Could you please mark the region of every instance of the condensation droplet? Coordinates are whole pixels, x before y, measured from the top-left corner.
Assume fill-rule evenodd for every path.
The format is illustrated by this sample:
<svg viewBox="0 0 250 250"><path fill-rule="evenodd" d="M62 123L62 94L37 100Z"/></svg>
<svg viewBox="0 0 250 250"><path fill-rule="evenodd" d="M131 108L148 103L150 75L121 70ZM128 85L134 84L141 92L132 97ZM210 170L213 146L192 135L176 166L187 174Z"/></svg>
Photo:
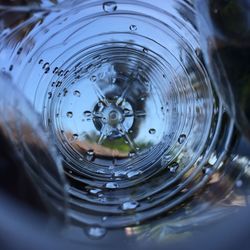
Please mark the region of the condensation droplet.
<svg viewBox="0 0 250 250"><path fill-rule="evenodd" d="M195 51L196 56L199 57L201 56L201 52L202 53L200 48L196 48Z"/></svg>
<svg viewBox="0 0 250 250"><path fill-rule="evenodd" d="M48 99L51 99L52 97L52 92L48 92Z"/></svg>
<svg viewBox="0 0 250 250"><path fill-rule="evenodd" d="M45 73L48 73L50 70L50 65L47 61L43 66L42 68L43 68Z"/></svg>
<svg viewBox="0 0 250 250"><path fill-rule="evenodd" d="M181 144L183 144L186 139L186 135L185 134L181 134L178 139L178 143Z"/></svg>
<svg viewBox="0 0 250 250"><path fill-rule="evenodd" d="M237 188L241 188L243 184L243 181L241 180L237 180L235 184Z"/></svg>
<svg viewBox="0 0 250 250"><path fill-rule="evenodd" d="M94 155L94 150L91 149L87 151L87 155L92 156Z"/></svg>
<svg viewBox="0 0 250 250"><path fill-rule="evenodd" d="M68 91L65 87L63 90L63 96L66 96L68 92Z"/></svg>
<svg viewBox="0 0 250 250"><path fill-rule="evenodd" d="M89 192L90 194L97 195L101 193L103 191L100 189L96 188L94 189L90 189Z"/></svg>
<svg viewBox="0 0 250 250"><path fill-rule="evenodd" d="M143 48L143 52L146 53L148 53L149 52L147 48Z"/></svg>
<svg viewBox="0 0 250 250"><path fill-rule="evenodd" d="M214 14L218 14L219 12L220 11L216 8L213 10Z"/></svg>
<svg viewBox="0 0 250 250"><path fill-rule="evenodd" d="M108 218L109 217L106 216L102 217L102 221L106 221Z"/></svg>
<svg viewBox="0 0 250 250"><path fill-rule="evenodd" d="M45 69L48 67L49 67L49 63L47 61L43 66L42 68Z"/></svg>
<svg viewBox="0 0 250 250"><path fill-rule="evenodd" d="M86 111L83 113L85 117L91 117L92 113L91 111Z"/></svg>
<svg viewBox="0 0 250 250"><path fill-rule="evenodd" d="M9 70L10 71L14 70L13 69L13 65L10 65Z"/></svg>
<svg viewBox="0 0 250 250"><path fill-rule="evenodd" d="M114 170L115 166L112 165L107 168L110 170Z"/></svg>
<svg viewBox="0 0 250 250"><path fill-rule="evenodd" d="M94 74L93 77L92 75L90 79L93 83L94 82L98 79L97 78Z"/></svg>
<svg viewBox="0 0 250 250"><path fill-rule="evenodd" d="M73 134L72 136L72 140L77 140L78 138L78 134Z"/></svg>
<svg viewBox="0 0 250 250"><path fill-rule="evenodd" d="M116 2L112 1L107 2L103 3L103 10L108 13L111 13L117 10L117 6Z"/></svg>
<svg viewBox="0 0 250 250"><path fill-rule="evenodd" d="M218 159L216 153L212 153L209 159L208 158L208 163L212 166L216 163Z"/></svg>
<svg viewBox="0 0 250 250"><path fill-rule="evenodd" d="M130 25L130 27L129 27L131 31L136 31L137 30L137 26L135 25Z"/></svg>
<svg viewBox="0 0 250 250"><path fill-rule="evenodd" d="M126 115L130 114L130 110L126 108L123 110L123 111L125 115Z"/></svg>
<svg viewBox="0 0 250 250"><path fill-rule="evenodd" d="M127 173L127 177L130 178L132 178L141 174L143 172L139 171L131 171Z"/></svg>
<svg viewBox="0 0 250 250"><path fill-rule="evenodd" d="M55 67L53 71L53 74L57 74L58 70L58 67Z"/></svg>
<svg viewBox="0 0 250 250"><path fill-rule="evenodd" d="M168 166L168 168L171 173L175 173L178 169L179 168L179 164L176 162L173 163Z"/></svg>
<svg viewBox="0 0 250 250"><path fill-rule="evenodd" d="M155 134L156 133L156 129L152 128L149 130L149 134Z"/></svg>
<svg viewBox="0 0 250 250"><path fill-rule="evenodd" d="M130 158L135 156L135 152L130 152L128 155Z"/></svg>
<svg viewBox="0 0 250 250"><path fill-rule="evenodd" d="M116 171L113 173L113 177L122 177L126 175L126 172L121 170L120 171Z"/></svg>
<svg viewBox="0 0 250 250"><path fill-rule="evenodd" d="M60 87L62 85L62 81L57 81L56 86L56 87Z"/></svg>
<svg viewBox="0 0 250 250"><path fill-rule="evenodd" d="M203 173L206 175L211 175L213 171L213 170L211 166L208 166L203 168Z"/></svg>
<svg viewBox="0 0 250 250"><path fill-rule="evenodd" d="M18 49L17 54L18 55L20 55L23 49L22 47Z"/></svg>
<svg viewBox="0 0 250 250"><path fill-rule="evenodd" d="M68 118L72 118L73 116L73 112L69 111L70 112L66 112L68 113L66 114Z"/></svg>
<svg viewBox="0 0 250 250"><path fill-rule="evenodd" d="M81 93L79 92L81 91L75 90L73 94L74 94L74 96L80 97Z"/></svg>
<svg viewBox="0 0 250 250"><path fill-rule="evenodd" d="M123 203L121 207L122 210L125 211L131 211L136 209L139 205L140 204L136 201L127 201Z"/></svg>
<svg viewBox="0 0 250 250"><path fill-rule="evenodd" d="M112 189L117 189L119 187L118 183L114 182L109 182L105 184L105 188Z"/></svg>
<svg viewBox="0 0 250 250"><path fill-rule="evenodd" d="M91 226L93 227L89 227L84 230L88 237L92 239L99 239L105 236L107 232L108 231L104 228L96 226Z"/></svg>

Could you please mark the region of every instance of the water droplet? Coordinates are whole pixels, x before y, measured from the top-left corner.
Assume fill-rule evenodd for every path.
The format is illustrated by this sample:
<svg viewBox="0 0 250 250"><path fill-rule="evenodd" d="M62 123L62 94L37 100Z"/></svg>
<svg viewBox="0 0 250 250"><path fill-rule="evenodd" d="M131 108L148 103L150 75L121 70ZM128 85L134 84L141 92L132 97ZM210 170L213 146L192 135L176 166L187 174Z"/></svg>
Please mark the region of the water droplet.
<svg viewBox="0 0 250 250"><path fill-rule="evenodd" d="M146 53L150 52L149 51L147 48L143 48L143 52Z"/></svg>
<svg viewBox="0 0 250 250"><path fill-rule="evenodd" d="M203 173L206 175L211 175L213 172L213 168L210 166L206 167L203 168Z"/></svg>
<svg viewBox="0 0 250 250"><path fill-rule="evenodd" d="M68 70L64 72L64 77L68 76L68 75L70 71Z"/></svg>
<svg viewBox="0 0 250 250"><path fill-rule="evenodd" d="M123 110L123 111L125 115L126 115L130 114L130 110L126 108Z"/></svg>
<svg viewBox="0 0 250 250"><path fill-rule="evenodd" d="M20 55L23 49L22 47L18 49L17 54L18 55Z"/></svg>
<svg viewBox="0 0 250 250"><path fill-rule="evenodd" d="M94 82L98 79L97 78L94 74L93 77L92 75L90 79L93 83Z"/></svg>
<svg viewBox="0 0 250 250"><path fill-rule="evenodd" d="M100 189L96 188L94 189L90 189L89 192L90 194L97 195L101 193L103 191Z"/></svg>
<svg viewBox="0 0 250 250"><path fill-rule="evenodd" d="M127 177L130 178L132 178L141 174L143 172L139 171L131 171L127 173Z"/></svg>
<svg viewBox="0 0 250 250"><path fill-rule="evenodd" d="M42 68L45 69L48 67L49 67L49 63L47 61L43 66Z"/></svg>
<svg viewBox="0 0 250 250"><path fill-rule="evenodd" d="M105 187L109 189L117 189L119 187L118 183L114 182L109 182L105 184Z"/></svg>
<svg viewBox="0 0 250 250"><path fill-rule="evenodd" d="M68 113L66 114L68 118L72 118L73 116L73 112L69 111L70 112L66 112Z"/></svg>
<svg viewBox="0 0 250 250"><path fill-rule="evenodd" d="M214 14L218 14L219 10L216 8L213 10Z"/></svg>
<svg viewBox="0 0 250 250"><path fill-rule="evenodd" d="M129 27L131 31L136 31L137 30L137 26L136 25L132 25Z"/></svg>
<svg viewBox="0 0 250 250"><path fill-rule="evenodd" d="M91 149L87 151L86 154L86 159L89 161L95 161L95 154L94 150ZM100 174L104 174L104 171L103 173L101 169L99 170L97 170L96 173Z"/></svg>
<svg viewBox="0 0 250 250"><path fill-rule="evenodd" d="M74 141L78 139L78 134L73 134L72 137L73 142Z"/></svg>
<svg viewBox="0 0 250 250"><path fill-rule="evenodd" d="M89 64L86 68L86 71L90 71L93 67L93 64Z"/></svg>
<svg viewBox="0 0 250 250"><path fill-rule="evenodd" d="M102 221L106 221L108 218L109 217L106 216L102 217Z"/></svg>
<svg viewBox="0 0 250 250"><path fill-rule="evenodd" d="M144 71L142 67L139 66L138 68L138 72L143 72Z"/></svg>
<svg viewBox="0 0 250 250"><path fill-rule="evenodd" d="M40 59L38 63L39 64L43 64L43 59Z"/></svg>
<svg viewBox="0 0 250 250"><path fill-rule="evenodd" d="M156 129L152 128L149 130L149 134L155 134L156 133Z"/></svg>
<svg viewBox="0 0 250 250"><path fill-rule="evenodd" d="M218 159L216 154L214 153L213 152L208 161L209 165L213 166L217 161Z"/></svg>
<svg viewBox="0 0 250 250"><path fill-rule="evenodd" d="M143 97L140 98L141 101L144 101L145 99L144 95Z"/></svg>
<svg viewBox="0 0 250 250"><path fill-rule="evenodd" d="M45 73L45 74L49 72L50 70L50 64L48 62L44 64L42 68L44 69Z"/></svg>
<svg viewBox="0 0 250 250"><path fill-rule="evenodd" d="M92 156L94 155L94 150L91 149L87 151L87 155Z"/></svg>
<svg viewBox="0 0 250 250"><path fill-rule="evenodd" d="M10 71L14 70L13 69L13 65L10 65L9 70Z"/></svg>
<svg viewBox="0 0 250 250"><path fill-rule="evenodd" d="M58 74L58 76L63 76L64 70L60 70Z"/></svg>
<svg viewBox="0 0 250 250"><path fill-rule="evenodd" d="M112 165L107 168L110 170L112 170L116 167Z"/></svg>
<svg viewBox="0 0 250 250"><path fill-rule="evenodd" d="M202 53L200 48L196 48L195 51L196 56L199 57L201 56L201 52Z"/></svg>
<svg viewBox="0 0 250 250"><path fill-rule="evenodd" d="M181 144L183 144L186 139L186 135L185 134L181 134L178 139L178 143Z"/></svg>
<svg viewBox="0 0 250 250"><path fill-rule="evenodd" d="M179 168L179 164L176 162L173 163L168 166L168 168L171 173L175 173L178 169Z"/></svg>
<svg viewBox="0 0 250 250"><path fill-rule="evenodd" d="M131 152L127 155L131 158L135 156L135 152Z"/></svg>
<svg viewBox="0 0 250 250"><path fill-rule="evenodd" d="M65 87L63 90L63 96L66 96L68 92L68 91Z"/></svg>
<svg viewBox="0 0 250 250"><path fill-rule="evenodd" d="M106 173L105 170L101 169L99 169L95 172L98 174L105 174Z"/></svg>
<svg viewBox="0 0 250 250"><path fill-rule="evenodd" d="M243 184L243 181L241 180L237 180L235 185L236 185L237 188L241 188Z"/></svg>
<svg viewBox="0 0 250 250"><path fill-rule="evenodd" d="M85 231L88 237L92 239L99 239L105 236L107 232L108 231L104 228L96 226L91 226L93 227L89 227L85 229Z"/></svg>
<svg viewBox="0 0 250 250"><path fill-rule="evenodd" d="M52 92L48 92L48 99L51 99L52 97Z"/></svg>
<svg viewBox="0 0 250 250"><path fill-rule="evenodd" d="M113 177L124 177L126 174L126 172L121 170L119 171L117 171L113 173Z"/></svg>
<svg viewBox="0 0 250 250"><path fill-rule="evenodd" d="M79 92L81 91L75 90L73 94L74 94L74 96L80 97L81 93Z"/></svg>
<svg viewBox="0 0 250 250"><path fill-rule="evenodd" d="M53 71L53 74L56 74L57 73L59 68L57 67L55 67Z"/></svg>
<svg viewBox="0 0 250 250"><path fill-rule="evenodd" d="M131 211L136 209L139 205L140 204L136 201L126 201L128 202L124 202L121 207L122 210L125 211Z"/></svg>
<svg viewBox="0 0 250 250"><path fill-rule="evenodd" d="M86 111L83 113L85 117L91 117L92 113L91 111Z"/></svg>
<svg viewBox="0 0 250 250"><path fill-rule="evenodd" d="M117 6L116 2L112 1L107 2L103 3L103 10L108 13L109 13L113 12L117 10Z"/></svg>

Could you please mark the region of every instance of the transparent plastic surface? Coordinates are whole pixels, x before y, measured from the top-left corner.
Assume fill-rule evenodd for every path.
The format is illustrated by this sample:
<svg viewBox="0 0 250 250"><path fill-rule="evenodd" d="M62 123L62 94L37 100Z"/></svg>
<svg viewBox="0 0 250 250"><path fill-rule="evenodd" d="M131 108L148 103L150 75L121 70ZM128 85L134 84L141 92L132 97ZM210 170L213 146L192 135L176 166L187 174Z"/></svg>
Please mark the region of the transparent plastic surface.
<svg viewBox="0 0 250 250"><path fill-rule="evenodd" d="M199 36L196 25L194 7L190 1L125 1L63 1L55 5L46 3L29 7L2 8L6 16L19 13L22 19L14 24L7 24L8 17L2 19L3 27L0 46L0 68L4 74L10 74L18 90L31 104L44 130L50 133L50 138L56 146L56 155L62 162L66 179L69 186L67 199L69 224L64 230L65 236L78 241L85 241L102 238L104 243L107 234L117 234L131 238L154 240L174 239L188 235L190 231L197 230L200 226L217 220L237 207L246 205L248 196L241 190L242 182L241 175L248 173L249 160L232 153L236 138L233 119L229 116L214 89L204 63L199 41ZM39 171L47 164L33 163L31 169ZM28 126L33 126L33 119L24 118ZM30 156L35 155L35 151L30 147ZM13 118L17 124L19 117L13 114ZM50 145L45 143L47 152L51 150ZM3 101L3 112L8 103ZM7 130L6 124L1 120L3 128ZM14 140L14 135L9 134L10 140ZM24 161L28 161L27 155L24 154ZM22 133L23 128L19 127L18 132ZM86 238L82 235L83 228ZM13 92L15 88L7 90Z"/></svg>

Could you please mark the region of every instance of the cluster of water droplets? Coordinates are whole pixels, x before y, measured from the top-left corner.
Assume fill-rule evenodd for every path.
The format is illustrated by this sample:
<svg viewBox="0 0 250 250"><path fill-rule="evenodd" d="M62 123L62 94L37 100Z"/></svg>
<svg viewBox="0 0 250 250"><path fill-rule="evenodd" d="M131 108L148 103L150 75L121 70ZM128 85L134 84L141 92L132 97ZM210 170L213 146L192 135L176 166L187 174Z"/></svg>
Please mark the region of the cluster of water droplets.
<svg viewBox="0 0 250 250"><path fill-rule="evenodd" d="M149 3L137 2L135 10L133 1L126 1L122 3L97 1L92 3L88 1L73 8L61 10L46 17L40 25L36 19L29 21L37 28L28 36L23 38L20 45L15 48L16 52L9 67L9 71L15 71L14 79L37 111L43 118L43 127L52 133L58 152L63 158L64 170L69 184L68 215L73 222L82 225L88 225L85 230L92 238L100 238L106 234L106 228L115 228L136 225L165 214L183 203L205 185L213 173L219 167L218 160L223 158L224 150L217 152L216 143L222 129L221 122L224 112L214 93L207 73L203 63L198 40L198 35L194 25L186 20L181 11L187 11L186 15L194 16L192 7L184 1L169 1L167 13ZM217 153L211 165L208 163L213 152ZM21 32L26 28L25 24L16 33ZM227 138L232 135L228 133L220 135Z"/></svg>

